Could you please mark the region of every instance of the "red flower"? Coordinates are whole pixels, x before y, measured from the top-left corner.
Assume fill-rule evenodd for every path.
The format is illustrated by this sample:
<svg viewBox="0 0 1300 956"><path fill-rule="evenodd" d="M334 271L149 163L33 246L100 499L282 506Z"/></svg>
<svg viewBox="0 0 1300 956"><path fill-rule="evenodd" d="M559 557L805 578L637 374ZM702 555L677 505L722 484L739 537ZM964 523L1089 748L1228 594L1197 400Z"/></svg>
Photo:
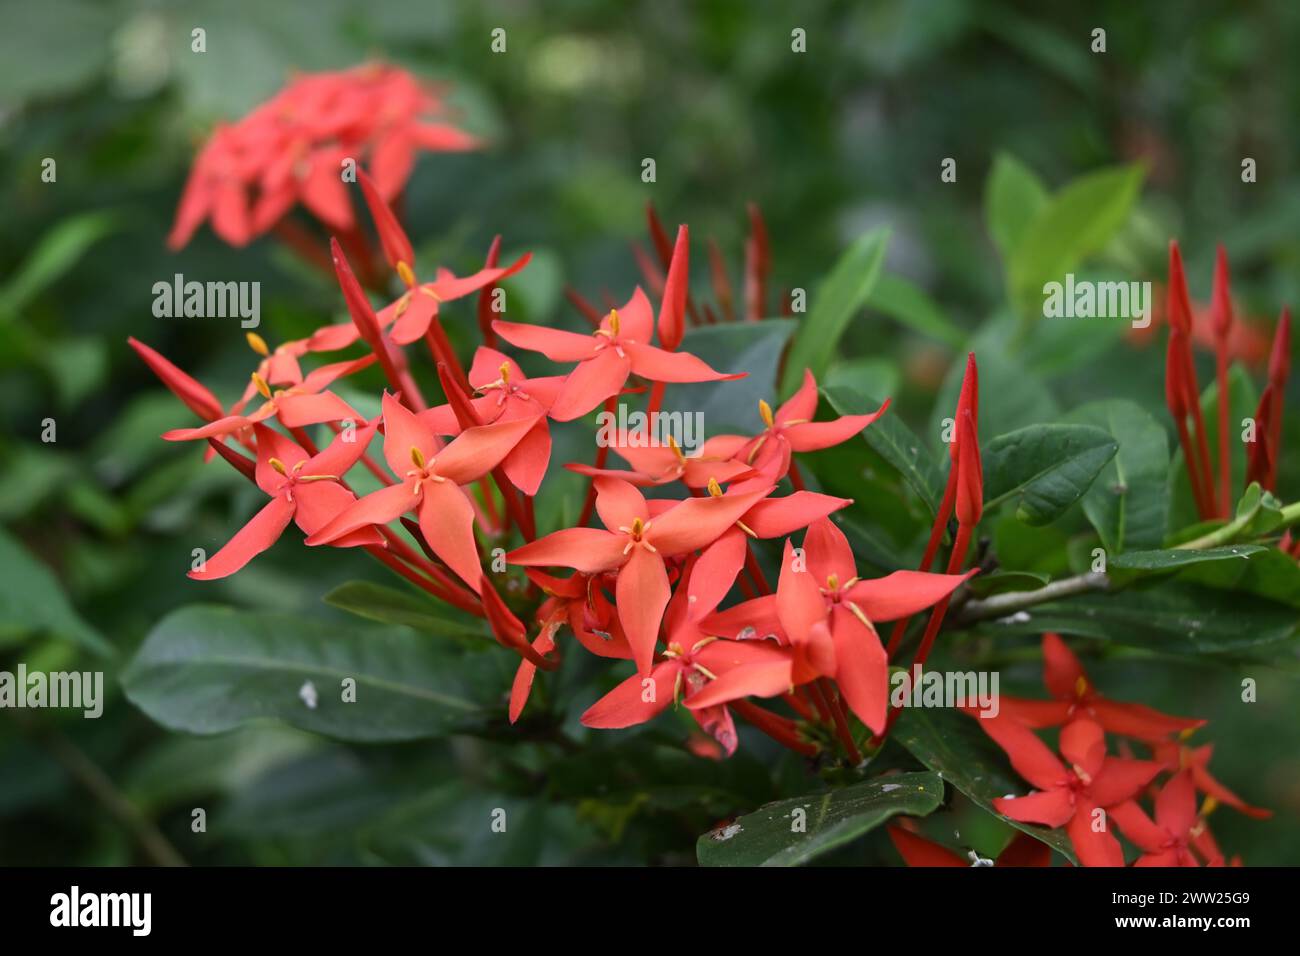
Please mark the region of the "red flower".
<svg viewBox="0 0 1300 956"><path fill-rule="evenodd" d="M620 309L610 311L591 336L538 326L499 321L492 323L496 333L515 346L544 354L553 361L579 363L569 376L551 411L551 417L558 421L568 421L584 415L621 390L632 373L654 382L700 382L742 378L744 374L720 374L698 358L685 352L671 352L649 345L654 325L651 307L643 292L638 287L628 303Z"/></svg>
<svg viewBox="0 0 1300 956"><path fill-rule="evenodd" d="M1111 701L1098 693L1075 655L1058 635L1050 633L1043 635L1044 682L1055 701L1039 701L1002 697L1000 712L1031 728L1057 726L1080 717L1094 720L1108 732L1145 741L1162 741L1172 735L1204 726L1205 720L1168 716L1144 705Z"/></svg>
<svg viewBox="0 0 1300 956"><path fill-rule="evenodd" d="M340 434L325 451L311 456L295 442L259 424L253 426L257 444L256 484L272 498L226 545L204 563L202 570L190 571L189 577L200 580L211 580L231 575L275 543L292 519L308 536L316 532L357 499L342 485L342 477L360 458L375 430L375 423L358 430L348 442ZM373 528L362 528L336 543L340 546L376 545L384 540Z"/></svg>
<svg viewBox="0 0 1300 956"><path fill-rule="evenodd" d="M778 479L789 471L792 452L805 452L833 447L858 434L882 415L890 404L888 400L874 413L844 416L827 422L813 422L818 400L818 386L810 370L805 369L803 384L774 414L766 401L760 401L760 413L766 428L737 453L738 458Z"/></svg>
<svg viewBox="0 0 1300 956"><path fill-rule="evenodd" d="M734 724L724 702L747 696L772 696L790 689L791 662L789 652L771 643L759 641L730 641L706 634L700 623L716 606L697 594L698 564L692 572L689 564L664 617L666 648L660 661L654 665L648 678L633 674L585 712L581 721L588 727L619 728L645 722L664 710L669 703L682 698L699 725L716 739L728 756L734 752L737 743ZM701 705L701 691L708 687L710 703Z"/></svg>
<svg viewBox="0 0 1300 956"><path fill-rule="evenodd" d="M1065 827L1082 866L1123 866L1122 849L1103 818L1094 813L1099 808L1105 809L1133 798L1160 770L1159 763L1107 756L1103 728L1095 721L1084 718L1073 720L1061 730L1059 748L1069 765L1063 764L1031 730L1015 720L1002 715L990 718L976 717L983 729L1006 753L1016 771L1036 789L1024 797L1006 797L993 800L996 810L1020 822L1041 824L1052 828Z"/></svg>
<svg viewBox="0 0 1300 956"><path fill-rule="evenodd" d="M1168 769L1176 773L1184 770L1188 771L1197 789L1205 794L1216 803L1221 803L1231 807L1248 816L1257 819L1266 819L1272 816L1272 811L1248 804L1209 773L1208 767L1213 751L1213 744L1208 744L1193 748L1180 741L1163 741L1152 744L1153 757Z"/></svg>
<svg viewBox="0 0 1300 956"><path fill-rule="evenodd" d="M616 606L640 673L649 675L660 624L670 596L666 559L707 546L733 524L753 503L765 496L764 490L731 497L687 499L655 515L638 489L619 479L596 478L596 510L607 530L583 527L560 530L510 552L507 560L517 565L570 567L586 573L617 571Z"/></svg>
<svg viewBox="0 0 1300 956"><path fill-rule="evenodd" d="M752 468L732 458L737 450L747 440L740 436L722 435L706 440L696 455L686 455L673 436L669 435L666 444L650 444L651 439L641 432L622 432L608 447L634 467L632 471L598 468L581 463L568 463L565 467L574 472L592 477L604 476L618 478L641 487L662 485L680 481L690 488L706 488L711 480L726 482L752 473Z"/></svg>
<svg viewBox="0 0 1300 956"><path fill-rule="evenodd" d="M1192 831L1198 822L1194 784L1190 772L1183 771L1173 775L1156 796L1154 821L1131 799L1111 808L1111 817L1118 825L1125 836L1142 850L1143 854L1134 865L1140 867L1197 867L1199 863L1189 850L1193 841Z"/></svg>
<svg viewBox="0 0 1300 956"><path fill-rule="evenodd" d="M535 496L547 469L551 452L551 438L546 417L564 381L560 376L528 378L514 360L493 349L480 346L469 374L469 383L479 396L470 402L481 424L527 418L536 424L524 434L502 463L508 478L524 495ZM451 404L431 408L418 416L438 435L458 435L461 429Z"/></svg>
<svg viewBox="0 0 1300 956"><path fill-rule="evenodd" d="M802 560L797 562L792 544L787 540L776 595L754 599L712 616L703 623L710 634L772 636L793 649L792 683L801 684L823 677L833 677L855 715L876 733L884 729L888 699L888 662L873 623L907 617L942 600L970 576L898 571L879 579L859 579L847 538L825 517L812 522L804 538Z"/></svg>
<svg viewBox="0 0 1300 956"><path fill-rule="evenodd" d="M308 545L336 543L358 529L387 523L414 510L429 548L477 592L480 588L481 568L473 530L475 510L462 486L476 481L492 470L534 423L526 418L468 429L445 448L425 423L388 393L383 396L384 456L398 482L361 498L307 540Z"/></svg>
<svg viewBox="0 0 1300 956"><path fill-rule="evenodd" d="M185 245L203 220L210 218L215 232L228 243L239 247L270 228L299 201L332 230L350 230L355 224L342 176L345 159L369 165L378 193L389 201L399 193L410 173L416 150L466 150L478 145L472 137L434 118L443 111L441 99L407 72L380 63L345 71L303 75L236 124L220 126L200 151L186 184L167 244L174 250Z"/></svg>
<svg viewBox="0 0 1300 956"><path fill-rule="evenodd" d="M286 389L272 390L264 379L255 371L251 377L256 389L266 401L250 415L228 415L197 428L175 429L167 432L161 437L170 441L184 441L226 436L275 416L287 428L296 428L323 423L348 420L359 422L365 421L346 401L325 389L339 378L352 374L371 365L375 360L372 354L359 359L322 366L302 378L301 382Z"/></svg>

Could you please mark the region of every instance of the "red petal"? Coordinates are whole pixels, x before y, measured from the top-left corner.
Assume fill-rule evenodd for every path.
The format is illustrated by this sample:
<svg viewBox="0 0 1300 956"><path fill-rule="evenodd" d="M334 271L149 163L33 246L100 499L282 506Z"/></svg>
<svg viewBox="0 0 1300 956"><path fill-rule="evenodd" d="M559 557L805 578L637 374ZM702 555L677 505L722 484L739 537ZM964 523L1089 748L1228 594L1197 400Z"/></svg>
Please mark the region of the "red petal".
<svg viewBox="0 0 1300 956"><path fill-rule="evenodd" d="M1106 751L1104 733L1102 727L1094 721L1083 719L1074 719L1060 731L1059 750L1071 766L1089 777L1095 776L1100 770L1106 758Z"/></svg>
<svg viewBox="0 0 1300 956"><path fill-rule="evenodd" d="M947 597L963 582L973 575L974 571L963 574L943 574L905 570L900 570L881 578L860 581L847 591L847 597L860 607L869 619L876 621L888 621L907 617L922 609L930 607Z"/></svg>
<svg viewBox="0 0 1300 956"><path fill-rule="evenodd" d="M804 452L823 449L835 446L857 435L881 416L890 407L887 400L875 413L860 415L845 416L829 422L810 422L787 426L782 429L784 435L793 451Z"/></svg>
<svg viewBox="0 0 1300 956"><path fill-rule="evenodd" d="M698 619L712 613L731 589L744 564L748 546L747 536L737 527L733 527L722 534L715 542L706 548L697 562L690 579L689 591L692 602L692 616Z"/></svg>
<svg viewBox="0 0 1300 956"><path fill-rule="evenodd" d="M1080 801L1073 818L1068 823L1067 831L1080 864L1086 867L1123 867L1124 863L1123 852L1118 840L1109 830L1109 820L1105 828L1099 832L1093 829L1093 806Z"/></svg>
<svg viewBox="0 0 1300 956"><path fill-rule="evenodd" d="M492 328L502 338L516 347L541 353L553 361L560 362L580 361L592 357L596 343L591 335L584 335L540 326L499 321L493 321Z"/></svg>
<svg viewBox="0 0 1300 956"><path fill-rule="evenodd" d="M238 571L254 557L267 549L276 542L293 517L295 506L282 497L276 495L236 533L226 545L205 562L202 571L188 571L188 577L199 580L210 580L225 577Z"/></svg>
<svg viewBox="0 0 1300 956"><path fill-rule="evenodd" d="M1006 753L1016 771L1026 780L1039 790L1052 790L1065 784L1068 778L1066 769L1048 747L1031 730L1003 715L996 717L975 717L981 727Z"/></svg>
<svg viewBox="0 0 1300 956"><path fill-rule="evenodd" d="M648 537L652 544L666 556L686 553L711 544L736 522L750 507L763 497L763 491L738 495L729 494L719 497L692 498L682 502L655 519L649 528Z"/></svg>
<svg viewBox="0 0 1300 956"><path fill-rule="evenodd" d="M1049 692L1059 700L1067 700L1072 701L1091 692L1087 677L1077 658L1061 638L1052 632L1043 635L1042 650L1044 665L1044 682Z"/></svg>
<svg viewBox="0 0 1300 956"><path fill-rule="evenodd" d="M605 526L612 532L631 527L636 519L646 520L648 516L648 507L645 499L638 489L628 482L616 478L595 478L596 499L595 508Z"/></svg>
<svg viewBox="0 0 1300 956"><path fill-rule="evenodd" d="M778 408L774 419L779 428L789 422L809 422L815 417L818 400L818 388L815 378L809 369L805 368L801 386L787 401Z"/></svg>
<svg viewBox="0 0 1300 956"><path fill-rule="evenodd" d="M761 538L782 537L807 526L852 503L852 499L847 499L806 491L798 491L786 497L760 500L743 517L744 523Z"/></svg>
<svg viewBox="0 0 1300 956"><path fill-rule="evenodd" d="M592 528L573 528L560 530L512 551L507 557L509 563L518 565L571 567L584 573L595 573L619 568L626 559L623 551L627 536Z"/></svg>
<svg viewBox="0 0 1300 956"><path fill-rule="evenodd" d="M736 379L744 377L746 373L729 374L716 371L696 356L686 352L671 352L642 343L624 342L623 347L631 361L632 372L652 381L685 383Z"/></svg>
<svg viewBox="0 0 1300 956"><path fill-rule="evenodd" d="M1188 770L1183 770L1172 777L1157 794L1155 802L1155 814L1158 824L1170 834L1179 839L1185 838L1197 821L1196 789L1191 774Z"/></svg>
<svg viewBox="0 0 1300 956"><path fill-rule="evenodd" d="M482 571L474 534L474 509L465 492L452 482L425 482L424 495L418 510L420 528L431 550L476 592L480 592Z"/></svg>
<svg viewBox="0 0 1300 956"><path fill-rule="evenodd" d="M428 424L386 391L382 398L382 412L384 423L383 455L395 477L402 478L417 466L412 454L412 448L417 449L426 462L434 458L439 452L439 443Z"/></svg>
<svg viewBox="0 0 1300 956"><path fill-rule="evenodd" d="M630 372L631 364L628 358L619 356L613 349L607 348L586 361L582 361L569 375L549 412L550 416L557 421L568 421L587 414L611 396L616 395L625 384Z"/></svg>
<svg viewBox="0 0 1300 956"><path fill-rule="evenodd" d="M589 727L607 729L618 729L643 723L660 713L672 703L676 678L682 665L675 659L661 663L654 668L649 677L643 679L639 673L631 676L594 704L581 717L582 724ZM646 685L645 680L653 682Z"/></svg>
<svg viewBox="0 0 1300 956"><path fill-rule="evenodd" d="M410 482L402 482L379 490L361 498L322 529L311 535L307 540L308 545L329 544L356 530L373 525L384 525L415 507L420 498L412 491Z"/></svg>
<svg viewBox="0 0 1300 956"><path fill-rule="evenodd" d="M459 484L467 484L485 475L497 466L535 425L539 419L515 419L466 429L445 448L436 454L434 461L437 474Z"/></svg>
<svg viewBox="0 0 1300 956"><path fill-rule="evenodd" d="M993 800L993 805L1001 814L1020 822L1040 824L1054 828L1065 825L1075 814L1075 808L1069 789L1064 786L1043 791L1034 791L1027 795L1013 798L998 798Z"/></svg>
<svg viewBox="0 0 1300 956"><path fill-rule="evenodd" d="M909 867L969 867L968 863L960 857L938 844L895 826L891 826L886 829L894 846Z"/></svg>
<svg viewBox="0 0 1300 956"><path fill-rule="evenodd" d="M888 658L874 629L867 627L846 608L839 608L832 614L831 632L834 643L836 664L835 680L851 709L866 726L878 734L884 731L888 700Z"/></svg>
<svg viewBox="0 0 1300 956"><path fill-rule="evenodd" d="M662 557L642 547L634 547L627 563L619 570L616 588L616 604L621 622L640 674L649 674L662 618L670 596L669 582Z"/></svg>
<svg viewBox="0 0 1300 956"><path fill-rule="evenodd" d="M1149 761L1115 757L1108 757L1089 787L1089 792L1094 802L1100 806L1109 806L1132 798L1160 772L1160 764Z"/></svg>

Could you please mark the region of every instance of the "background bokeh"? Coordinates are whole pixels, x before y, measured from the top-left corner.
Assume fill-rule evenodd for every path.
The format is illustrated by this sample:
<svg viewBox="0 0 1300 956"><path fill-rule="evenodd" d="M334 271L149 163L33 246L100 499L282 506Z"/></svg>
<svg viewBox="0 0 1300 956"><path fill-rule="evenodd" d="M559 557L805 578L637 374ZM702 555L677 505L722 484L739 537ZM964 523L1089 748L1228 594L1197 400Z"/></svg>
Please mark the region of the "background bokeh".
<svg viewBox="0 0 1300 956"><path fill-rule="evenodd" d="M1107 270L1160 281L1168 237L1182 239L1194 298L1207 301L1215 243L1225 244L1244 316L1267 336L1281 304L1300 300L1300 179L1296 170L1300 7L1286 2L1151 5L1109 0L1045 14L1041 4L958 0L858 2L418 2L206 3L49 0L0 3L0 423L0 667L106 668L111 691L103 719L0 712L0 863L122 863L149 860L140 837L158 827L191 862L690 862L695 837L720 817L809 786L804 770L748 737L734 760L714 765L680 749L681 726L585 737L584 753L499 726L480 737L373 747L339 744L269 724L210 739L167 733L125 701L113 678L152 626L171 609L201 600L280 609L302 620L352 621L319 601L334 583L376 574L350 554L306 552L292 536L239 576L211 586L186 580L191 547L222 542L254 501L235 474L157 436L191 419L125 346L129 335L153 345L229 400L246 382L251 356L235 320L153 318L151 286L174 275L262 282L263 335L274 345L341 316L338 290L266 240L233 251L205 229L178 255L163 244L195 146L218 119L238 117L279 89L291 71L337 68L380 57L447 84L466 127L492 141L482 154L423 156L405 194L405 217L423 261L473 269L497 232L508 253L531 249L536 259L512 287L527 319L571 323L563 287L623 299L638 276L629 241L644 241L644 204L652 200L668 223L690 222L702 277L704 237L715 237L737 276L749 202L760 204L771 234L776 285L812 288L848 243L872 225L893 228L886 267L928 292L945 325L969 334L1005 306L1004 270L984 221L984 181L998 153L1014 155L1053 188L1098 167L1140 159L1147 171L1138 206L1100 260ZM1088 664L1109 694L1211 719L1218 777L1278 817L1258 823L1221 811L1214 820L1221 843L1251 863L1295 863L1300 853L1300 718L1293 676L1259 668L1260 703L1240 705L1237 673L1109 655ZM869 308L855 322L844 348L879 361L859 368L920 433L957 348ZM1112 340L1047 377L1061 411L1094 397L1134 397L1163 421L1163 336L1154 345ZM549 689L570 729L608 670L592 662ZM1292 386L1280 492L1288 501L1300 493L1300 420ZM472 821L503 800L526 807L515 836L495 840ZM485 679L499 701L512 671L501 653ZM894 860L884 843L869 841L849 858ZM208 809L209 834L190 833L190 811ZM1034 665L1021 663L1006 678L1033 687ZM1107 29L1107 53L1089 52L1090 30ZM1257 160L1258 182L1241 183L1241 158ZM207 30L207 53L190 52L192 27ZM490 52L489 32L506 28L507 53ZM957 159L957 182L940 182L942 158ZM807 53L790 52L793 27L807 30ZM640 181L642 158L656 159L657 182ZM45 157L57 160L57 183L40 181ZM40 441L43 419L57 421L57 443Z"/></svg>

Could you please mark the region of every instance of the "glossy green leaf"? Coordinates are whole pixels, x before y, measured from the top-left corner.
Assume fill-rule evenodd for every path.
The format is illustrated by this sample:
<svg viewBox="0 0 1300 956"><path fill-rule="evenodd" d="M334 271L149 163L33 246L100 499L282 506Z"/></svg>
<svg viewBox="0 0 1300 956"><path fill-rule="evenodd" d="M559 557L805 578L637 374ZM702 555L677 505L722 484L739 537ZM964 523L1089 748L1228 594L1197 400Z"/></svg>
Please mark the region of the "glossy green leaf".
<svg viewBox="0 0 1300 956"><path fill-rule="evenodd" d="M0 644L30 636L46 635L71 642L106 657L114 653L113 647L75 611L64 592L58 580L48 567L33 556L7 531L0 529L0 605Z"/></svg>
<svg viewBox="0 0 1300 956"><path fill-rule="evenodd" d="M1116 453L1119 444L1103 429L1085 425L1053 424L1030 426L992 439L982 447L986 509L1013 498L1018 499L1017 516L1028 525L1045 525L1057 519L1086 492L1100 471Z"/></svg>
<svg viewBox="0 0 1300 956"><path fill-rule="evenodd" d="M898 275L881 274L866 299L868 305L922 335L938 340L956 349L962 348L967 335L949 320L942 310L925 291L908 280Z"/></svg>
<svg viewBox="0 0 1300 956"><path fill-rule="evenodd" d="M323 599L326 603L369 620L385 624L402 625L443 637L484 639L487 635L486 627L467 616L457 615L446 606L399 589L367 581L351 581L338 586L326 594Z"/></svg>
<svg viewBox="0 0 1300 956"><path fill-rule="evenodd" d="M1241 544L1201 550L1171 549L1132 551L1113 557L1107 566L1111 569L1152 572L1181 569L1202 563L1229 560L1245 560L1250 556L1267 550L1263 546Z"/></svg>
<svg viewBox="0 0 1300 956"><path fill-rule="evenodd" d="M1004 263L1009 262L1029 226L1049 201L1048 190L1034 172L1010 154L1000 152L996 155L985 185L984 206L987 226L1002 255Z"/></svg>
<svg viewBox="0 0 1300 956"><path fill-rule="evenodd" d="M701 836L696 844L699 864L706 866L798 866L854 840L897 815L924 816L939 807L943 796L943 781L934 773L909 773L880 777L844 788L771 803Z"/></svg>
<svg viewBox="0 0 1300 956"><path fill-rule="evenodd" d="M1104 466L1083 497L1082 507L1106 549L1114 555L1129 549L1148 549L1160 546L1164 542L1168 521L1169 500L1168 485L1169 453L1166 429L1138 404L1125 400L1107 400L1086 405L1067 415L1069 422L1099 427L1111 435L1119 445L1114 458Z"/></svg>
<svg viewBox="0 0 1300 956"><path fill-rule="evenodd" d="M152 630L121 677L128 698L153 719L171 729L203 734L220 733L262 719L279 719L298 728L352 741L395 741L442 735L460 728L481 715L480 706L467 694L466 657L450 653L425 637L406 631L345 627L326 621L194 604L171 613ZM343 681L355 680L355 703L343 700Z"/></svg>
<svg viewBox="0 0 1300 956"><path fill-rule="evenodd" d="M780 392L783 397L791 394L799 387L806 367L820 379L828 367L841 337L854 316L867 300L879 276L889 238L889 229L877 228L862 235L845 251L828 276L813 293L810 311L798 324L798 330L787 357Z"/></svg>

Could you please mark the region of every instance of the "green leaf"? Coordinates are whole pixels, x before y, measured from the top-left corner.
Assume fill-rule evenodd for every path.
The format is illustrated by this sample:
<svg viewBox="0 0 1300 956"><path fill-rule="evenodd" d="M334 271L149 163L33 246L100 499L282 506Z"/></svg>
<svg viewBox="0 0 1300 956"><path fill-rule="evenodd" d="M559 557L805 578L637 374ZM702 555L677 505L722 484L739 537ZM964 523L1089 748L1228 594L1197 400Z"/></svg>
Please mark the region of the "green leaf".
<svg viewBox="0 0 1300 956"><path fill-rule="evenodd" d="M701 836L697 842L697 859L702 866L798 866L854 840L898 814L923 816L937 809L943 798L943 782L937 774L917 772L879 777L853 786L771 803ZM795 809L803 810L806 832L794 832Z"/></svg>
<svg viewBox="0 0 1300 956"><path fill-rule="evenodd" d="M1007 322L1000 321L987 325L968 346L977 356L980 386L979 424L982 436L997 435L1031 425L1042 424L1056 420L1060 414L1059 406L1039 375L1025 367L1024 362L1010 354L1011 347L1006 339ZM944 426L953 420L966 362L960 360L953 362L936 397L928 432L936 443L952 431Z"/></svg>
<svg viewBox="0 0 1300 956"><path fill-rule="evenodd" d="M809 368L817 378L822 377L834 354L839 340L855 314L867 300L879 276L890 231L883 227L866 232L847 249L828 276L814 294L810 312L801 322L787 358L780 393L784 397L792 395L802 381L804 369Z"/></svg>
<svg viewBox="0 0 1300 956"><path fill-rule="evenodd" d="M823 389L844 388L862 395L891 396L899 391L900 377L898 364L889 359L870 357L837 360L831 367L822 383Z"/></svg>
<svg viewBox="0 0 1300 956"><path fill-rule="evenodd" d="M487 636L485 629L471 618L450 613L445 606L434 603L417 595L384 585L365 581L350 581L336 587L324 596L323 601L330 605L379 623L406 626L435 635L460 639L468 638L481 640Z"/></svg>
<svg viewBox="0 0 1300 956"><path fill-rule="evenodd" d="M1115 556L1108 562L1111 569L1153 572L1180 569L1207 562L1230 560L1244 560L1254 554L1268 550L1262 546L1241 544L1201 550L1173 549L1134 551Z"/></svg>
<svg viewBox="0 0 1300 956"><path fill-rule="evenodd" d="M682 350L698 357L719 371L748 373L744 379L728 381L671 385L666 391L663 409L686 412L699 412L709 435L748 429L750 434L761 427L758 400L771 401L777 386L777 371L781 355L797 324L790 319L769 319L756 322L721 323L688 329L681 346Z"/></svg>
<svg viewBox="0 0 1300 956"><path fill-rule="evenodd" d="M123 674L122 681L128 698L155 721L170 729L202 734L221 733L260 719L278 719L298 728L350 741L395 741L442 735L456 730L480 715L480 707L465 693L465 660L408 631L361 629L287 615L241 611L197 604L177 610L154 627ZM356 702L343 701L343 680L356 680ZM315 707L304 701L309 683L315 695Z"/></svg>
<svg viewBox="0 0 1300 956"><path fill-rule="evenodd" d="M892 411L888 411L861 433L868 445L897 470L904 481L920 498L932 514L936 513L942 497L945 478L935 458L926 445ZM826 399L840 416L873 412L881 405L847 388L823 389Z"/></svg>
<svg viewBox="0 0 1300 956"><path fill-rule="evenodd" d="M981 574L967 582L967 587L973 596L981 598L996 594L1031 591L1038 590L1049 582L1050 577L1044 574L1021 571L1001 571L990 574Z"/></svg>
<svg viewBox="0 0 1300 956"><path fill-rule="evenodd" d="M1052 424L1030 426L992 439L983 448L984 485L987 509L1015 496L1018 500L1017 517L1029 525L1045 525L1057 519L1086 492L1098 473L1116 453L1119 444L1102 429L1086 425Z"/></svg>
<svg viewBox="0 0 1300 956"><path fill-rule="evenodd" d="M951 322L936 303L919 287L899 275L881 274L866 299L867 305L883 313L924 336L936 339L956 349L962 349L967 335Z"/></svg>
<svg viewBox="0 0 1300 956"><path fill-rule="evenodd" d="M1243 561L1223 561L1193 565L1180 574L1178 580L1238 592L1237 600L1246 600L1245 594L1256 595L1300 609L1300 564L1295 559L1275 548L1266 548Z"/></svg>
<svg viewBox="0 0 1300 956"><path fill-rule="evenodd" d="M46 566L35 558L7 531L0 529L0 601L0 643L35 635L49 635L72 642L103 656L111 656L115 650L98 632L81 618L72 606L55 576Z"/></svg>
<svg viewBox="0 0 1300 956"><path fill-rule="evenodd" d="M985 215L989 231L998 247L1004 262L1009 262L1029 226L1049 201L1049 192L1035 173L1010 154L1000 152L996 155L985 186L984 203Z"/></svg>
<svg viewBox="0 0 1300 956"><path fill-rule="evenodd" d="M979 625L980 631L997 639L1009 634L1039 635L1047 631L1090 637L1159 654L1277 664L1293 656L1297 616L1294 608L1261 597L1243 601L1241 595L1177 582L1162 581L1152 587L1140 585L1112 593L1093 593L1038 606L1024 613Z"/></svg>
<svg viewBox="0 0 1300 956"><path fill-rule="evenodd" d="M1166 429L1140 406L1130 401L1117 399L1090 403L1067 415L1071 422L1099 427L1111 435L1119 446L1113 459L1105 465L1083 497L1082 506L1085 514L1100 536L1103 546L1113 555L1131 548L1155 548L1163 543L1168 522L1169 500L1168 487L1169 451Z"/></svg>
<svg viewBox="0 0 1300 956"><path fill-rule="evenodd" d="M978 726L978 720L952 709L930 708L903 708L891 736L923 764L983 809L1015 828L1036 838L1074 862L1073 848L1063 830L1053 830L1016 821L999 814L994 808L993 799L1025 791L1029 788L1010 768L1004 754Z"/></svg>
<svg viewBox="0 0 1300 956"><path fill-rule="evenodd" d="M1041 314L1042 287L1048 281L1060 281L1089 255L1101 249L1126 221L1137 197L1144 171L1136 164L1100 170L1083 176L1068 184L1043 207L1024 230L1009 263L1009 273L1013 300L1026 315Z"/></svg>
<svg viewBox="0 0 1300 956"><path fill-rule="evenodd" d="M112 213L97 211L82 214L64 220L53 227L42 236L31 253L14 274L0 289L0 321L9 320L35 296L70 270L92 245L119 227L119 218Z"/></svg>

